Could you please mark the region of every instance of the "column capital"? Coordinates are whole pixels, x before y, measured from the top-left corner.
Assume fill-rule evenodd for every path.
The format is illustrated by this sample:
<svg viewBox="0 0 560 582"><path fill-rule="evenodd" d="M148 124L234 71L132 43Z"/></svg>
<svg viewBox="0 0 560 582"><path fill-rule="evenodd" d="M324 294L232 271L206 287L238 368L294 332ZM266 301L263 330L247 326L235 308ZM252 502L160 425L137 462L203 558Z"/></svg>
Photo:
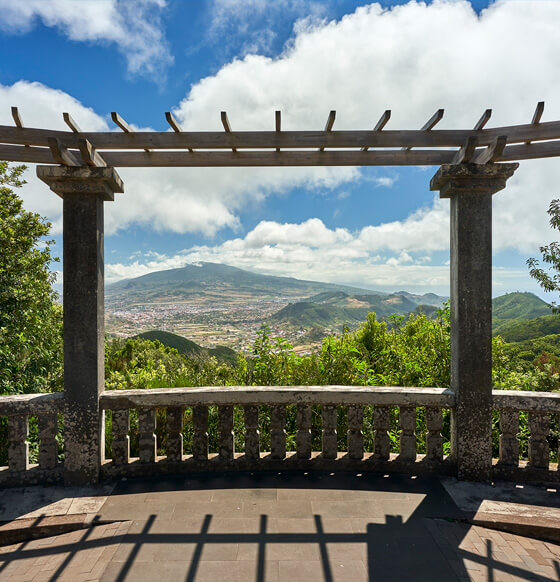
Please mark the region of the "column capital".
<svg viewBox="0 0 560 582"><path fill-rule="evenodd" d="M464 193L475 194L493 194L505 188L507 180L512 176L519 165L518 163L495 163L483 164L465 163L463 164L446 164L441 166L430 181L430 190L440 190L440 198L450 198L455 195Z"/></svg>
<svg viewBox="0 0 560 582"><path fill-rule="evenodd" d="M75 194L88 194L100 196L104 201L113 201L115 192L120 193L124 191L123 182L116 170L112 167L99 167L81 166L77 167L38 165L37 170L37 176L49 186L51 190L62 198Z"/></svg>

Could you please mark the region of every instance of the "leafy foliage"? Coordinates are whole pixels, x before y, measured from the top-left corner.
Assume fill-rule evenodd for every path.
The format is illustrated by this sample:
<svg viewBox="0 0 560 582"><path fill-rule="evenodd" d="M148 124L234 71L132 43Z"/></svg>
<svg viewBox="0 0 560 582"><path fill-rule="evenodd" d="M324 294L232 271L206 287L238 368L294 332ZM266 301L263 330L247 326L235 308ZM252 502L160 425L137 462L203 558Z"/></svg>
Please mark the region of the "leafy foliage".
<svg viewBox="0 0 560 582"><path fill-rule="evenodd" d="M62 360L61 308L56 302L56 295L52 289L53 275L49 270L50 263L54 260L51 255L52 240L45 240L51 225L37 214L25 211L21 199L13 190L22 186L26 182L21 178L26 166L11 167L5 162L0 162L0 394L26 393L57 390L61 388Z"/></svg>
<svg viewBox="0 0 560 582"><path fill-rule="evenodd" d="M542 255L542 262L551 265L546 270L540 266L540 261L534 258L528 258L527 263L531 276L536 279L542 288L548 292L560 292L560 242L552 242L551 244L539 247ZM551 201L548 211L550 218L549 222L552 228L560 230L560 199L555 199ZM552 304L554 313L560 312L560 308L554 301Z"/></svg>

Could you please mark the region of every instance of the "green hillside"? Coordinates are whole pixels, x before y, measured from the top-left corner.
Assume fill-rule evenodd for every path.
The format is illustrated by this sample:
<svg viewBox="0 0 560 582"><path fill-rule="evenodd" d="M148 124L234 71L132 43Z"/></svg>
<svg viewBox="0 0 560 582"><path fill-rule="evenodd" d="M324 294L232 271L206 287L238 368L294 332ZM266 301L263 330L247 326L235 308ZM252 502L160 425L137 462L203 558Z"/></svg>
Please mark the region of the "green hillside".
<svg viewBox="0 0 560 582"><path fill-rule="evenodd" d="M503 320L520 319L529 319L552 314L549 305L531 292L515 292L506 294L502 296L494 298L492 302L493 318L496 322Z"/></svg>
<svg viewBox="0 0 560 582"><path fill-rule="evenodd" d="M232 364L236 364L237 360L237 353L233 350L225 346L217 346L214 348L207 349L188 339L173 333L159 330L151 330L134 336L134 338L140 338L152 341L158 341L168 347L176 349L180 354L189 355L202 355L206 354L214 357L218 360Z"/></svg>
<svg viewBox="0 0 560 582"><path fill-rule="evenodd" d="M516 342L507 343L504 348L507 355L512 359L525 362L530 365L545 352L560 358L560 334L554 334Z"/></svg>
<svg viewBox="0 0 560 582"><path fill-rule="evenodd" d="M518 342L537 338L554 334L560 334L560 315L547 315L531 319L514 319L501 323L494 328L493 335L499 335L507 342Z"/></svg>

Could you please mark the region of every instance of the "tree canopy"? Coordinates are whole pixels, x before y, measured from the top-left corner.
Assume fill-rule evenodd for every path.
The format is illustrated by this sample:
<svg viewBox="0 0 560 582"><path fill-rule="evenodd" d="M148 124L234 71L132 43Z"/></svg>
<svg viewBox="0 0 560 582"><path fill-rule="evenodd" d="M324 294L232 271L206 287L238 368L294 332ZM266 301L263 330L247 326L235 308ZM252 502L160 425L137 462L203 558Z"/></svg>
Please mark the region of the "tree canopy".
<svg viewBox="0 0 560 582"><path fill-rule="evenodd" d="M51 287L55 276L49 269L52 260L51 247L54 241L47 239L51 224L39 215L25 210L21 199L13 189L22 187L26 183L22 177L26 166L11 166L5 162L0 162L0 394L10 394L49 391L60 389L62 373L62 307L56 302L57 296Z"/></svg>

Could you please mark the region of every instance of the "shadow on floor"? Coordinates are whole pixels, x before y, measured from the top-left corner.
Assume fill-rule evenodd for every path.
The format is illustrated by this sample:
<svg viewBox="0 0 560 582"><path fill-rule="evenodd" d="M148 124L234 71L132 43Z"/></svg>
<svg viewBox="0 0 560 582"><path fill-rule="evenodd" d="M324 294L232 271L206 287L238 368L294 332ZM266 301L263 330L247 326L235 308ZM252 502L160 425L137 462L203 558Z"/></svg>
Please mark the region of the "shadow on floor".
<svg viewBox="0 0 560 582"><path fill-rule="evenodd" d="M131 528L116 539L113 535L96 535L96 527L77 533L76 541L51 547L24 544L11 554L0 570L14 560L31 560L55 555L61 557L49 580L70 575L79 553L118 545L126 551L95 555L107 557L100 580L149 580L199 582L206 580L275 580L332 582L337 581L436 581L470 580L474 569L484 579L491 581L503 579L560 581L560 563L553 559L555 572L543 574L523 561L497 556L492 539L486 539L482 547L475 542L463 543L471 528L437 479L379 475L278 473L264 474L253 473L193 476L169 479L145 479L120 482L109 499L107 511L131 512ZM249 492L280 490L285 498L308 499L309 515L281 516L282 503L267 500L269 511L258 514L251 511L259 502L236 503L237 496L250 499ZM197 502L194 493L222 492L213 512L211 502ZM222 499L229 494L233 505L239 505L239 517L225 518L219 514L228 508ZM373 517L356 515L361 503L366 508ZM129 499L144 494L150 495L140 502ZM328 500L329 492L339 492L341 496ZM236 547L233 557L227 552ZM210 560L205 554L214 551ZM298 531L296 525L307 524Z"/></svg>

